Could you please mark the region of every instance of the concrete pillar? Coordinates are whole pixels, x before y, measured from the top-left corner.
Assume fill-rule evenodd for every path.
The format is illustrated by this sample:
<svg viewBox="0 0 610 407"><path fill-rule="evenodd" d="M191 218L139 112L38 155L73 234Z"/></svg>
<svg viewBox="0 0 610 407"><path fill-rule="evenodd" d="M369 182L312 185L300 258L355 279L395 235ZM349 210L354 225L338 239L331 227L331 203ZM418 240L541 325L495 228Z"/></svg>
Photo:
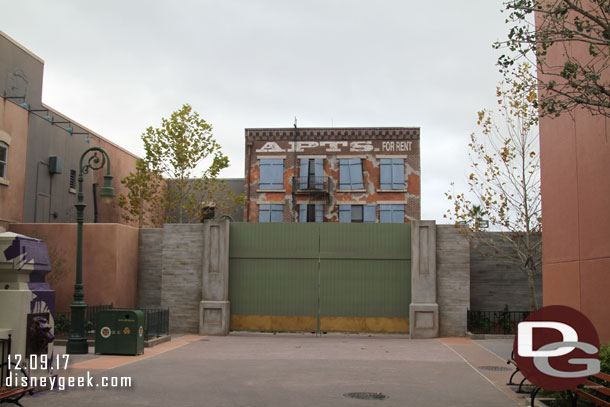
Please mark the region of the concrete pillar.
<svg viewBox="0 0 610 407"><path fill-rule="evenodd" d="M412 236L412 258L411 277L412 301L410 305L410 332L411 338L434 338L439 336L439 309L437 301L436 236L436 226L435 221L413 221L411 230Z"/></svg>
<svg viewBox="0 0 610 407"><path fill-rule="evenodd" d="M202 292L202 300L200 304L199 333L203 335L228 335L230 320L230 305L228 299L229 277L229 238L230 222L226 220L215 220L204 223L204 240Z"/></svg>

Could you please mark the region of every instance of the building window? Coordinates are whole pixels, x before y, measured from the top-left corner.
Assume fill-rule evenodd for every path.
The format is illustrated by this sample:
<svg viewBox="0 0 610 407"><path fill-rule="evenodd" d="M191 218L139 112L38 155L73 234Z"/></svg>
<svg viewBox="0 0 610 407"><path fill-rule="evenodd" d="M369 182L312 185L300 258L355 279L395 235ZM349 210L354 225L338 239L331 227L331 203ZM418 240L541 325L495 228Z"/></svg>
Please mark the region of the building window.
<svg viewBox="0 0 610 407"><path fill-rule="evenodd" d="M380 209L380 223L404 223L404 205L388 204L379 205Z"/></svg>
<svg viewBox="0 0 610 407"><path fill-rule="evenodd" d="M7 178L7 164L8 150L8 146L5 142L0 142L0 178L5 179Z"/></svg>
<svg viewBox="0 0 610 407"><path fill-rule="evenodd" d="M404 159L388 158L382 158L380 161L380 188L383 190L404 190Z"/></svg>
<svg viewBox="0 0 610 407"><path fill-rule="evenodd" d="M300 162L299 179L299 189L304 190L310 190L315 189L319 190L323 189L324 180L323 179L323 158L301 158Z"/></svg>
<svg viewBox="0 0 610 407"><path fill-rule="evenodd" d="M339 221L343 223L372 223L376 222L376 209L374 205L339 205Z"/></svg>
<svg viewBox="0 0 610 407"><path fill-rule="evenodd" d="M76 171L74 170L70 170L69 188L71 189L75 189L76 187Z"/></svg>
<svg viewBox="0 0 610 407"><path fill-rule="evenodd" d="M283 179L283 159L261 159L259 167L260 167L260 189L267 190L281 190L284 188Z"/></svg>
<svg viewBox="0 0 610 407"><path fill-rule="evenodd" d="M339 189L344 190L355 190L364 189L363 181L362 166L362 159L358 158L354 158L352 159L340 159L340 172Z"/></svg>
<svg viewBox="0 0 610 407"><path fill-rule="evenodd" d="M324 204L299 204L299 222L319 222L317 223L323 222L323 212Z"/></svg>
<svg viewBox="0 0 610 407"><path fill-rule="evenodd" d="M279 204L259 204L259 223L267 223L271 222L274 223L278 222L282 222L283 218L283 205Z"/></svg>

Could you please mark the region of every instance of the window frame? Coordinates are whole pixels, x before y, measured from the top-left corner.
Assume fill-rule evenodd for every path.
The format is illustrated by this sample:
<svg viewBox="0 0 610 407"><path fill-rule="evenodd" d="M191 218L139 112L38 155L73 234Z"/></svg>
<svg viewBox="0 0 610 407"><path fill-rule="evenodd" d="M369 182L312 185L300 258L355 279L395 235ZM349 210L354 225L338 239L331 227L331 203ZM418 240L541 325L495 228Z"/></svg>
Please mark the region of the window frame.
<svg viewBox="0 0 610 407"><path fill-rule="evenodd" d="M0 179L6 180L8 179L7 175L8 169L8 160L9 146L6 142L2 141L0 141L0 149L4 149L4 161L0 161Z"/></svg>
<svg viewBox="0 0 610 407"><path fill-rule="evenodd" d="M376 214L376 205L356 204L339 204L339 223L377 223ZM354 207L361 207L362 220L354 221L353 212L354 214ZM349 213L349 219L347 216Z"/></svg>
<svg viewBox="0 0 610 407"><path fill-rule="evenodd" d="M380 175L379 184L381 190L391 190L404 191L405 187L405 178L404 174L405 168L405 162L404 158L380 158Z"/></svg>

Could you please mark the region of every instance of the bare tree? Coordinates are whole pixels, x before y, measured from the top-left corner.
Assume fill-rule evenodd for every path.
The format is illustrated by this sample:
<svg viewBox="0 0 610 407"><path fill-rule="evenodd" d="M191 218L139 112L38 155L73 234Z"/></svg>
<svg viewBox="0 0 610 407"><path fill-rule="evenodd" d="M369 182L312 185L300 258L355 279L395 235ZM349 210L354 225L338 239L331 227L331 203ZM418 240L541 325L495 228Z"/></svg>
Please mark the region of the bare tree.
<svg viewBox="0 0 610 407"><path fill-rule="evenodd" d="M539 273L541 262L541 210L538 141L538 114L536 106L536 80L531 74L529 64L522 64L516 71L516 79L508 85L503 82L497 87L498 111L483 110L478 113L478 124L481 129L481 135L472 134L469 150L472 171L468 176L468 192L456 193L452 182L452 190L445 194L452 205L445 216L455 221L471 241L491 247L495 257L500 261L520 266L527 277L531 311L537 308L534 287L534 276ZM485 233L488 221L491 230L503 232L499 234ZM507 243L512 247L512 253L499 248Z"/></svg>

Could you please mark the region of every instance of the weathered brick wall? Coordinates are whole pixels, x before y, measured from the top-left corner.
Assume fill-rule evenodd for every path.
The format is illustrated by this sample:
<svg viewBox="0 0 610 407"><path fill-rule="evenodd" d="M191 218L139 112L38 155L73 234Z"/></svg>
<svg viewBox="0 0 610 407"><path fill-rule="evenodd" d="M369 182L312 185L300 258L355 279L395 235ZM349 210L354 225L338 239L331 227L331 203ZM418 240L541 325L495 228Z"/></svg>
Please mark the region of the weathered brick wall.
<svg viewBox="0 0 610 407"><path fill-rule="evenodd" d="M161 307L161 291L162 259L163 229L139 229L139 253L138 276L137 303L138 308L157 308Z"/></svg>
<svg viewBox="0 0 610 407"><path fill-rule="evenodd" d="M437 225L436 230L437 246L436 250L437 260L437 299L439 307L439 314L440 336L464 336L466 331L467 313L470 303L470 262L469 241L452 225Z"/></svg>
<svg viewBox="0 0 610 407"><path fill-rule="evenodd" d="M177 333L197 333L199 329L199 306L201 299L204 236L202 224L165 224L163 231L162 254L162 271L161 282L162 286L161 297L161 306L170 308L170 332Z"/></svg>
<svg viewBox="0 0 610 407"><path fill-rule="evenodd" d="M300 128L296 137L294 129L279 128L273 129L246 129L245 180L245 192L247 203L244 212L244 222L258 222L258 205L262 203L267 204L283 204L283 222L295 222L298 218L298 211L295 205L320 203L324 205L324 222L338 222L338 204L405 204L405 222L420 219L420 161L419 128L395 127L397 128ZM299 158L323 158L324 176L328 177L328 196L296 194L293 199L293 177L299 173ZM381 157L404 158L404 171L405 189L401 191L380 190L379 167ZM339 158L363 158L362 172L364 188L358 191L349 192L339 191ZM276 191L265 191L260 189L260 173L259 162L260 158L279 158L284 159L283 188ZM379 219L379 209L377 209L377 219Z"/></svg>
<svg viewBox="0 0 610 407"><path fill-rule="evenodd" d="M500 260L498 255L488 246L481 242L475 243L470 246L471 269L471 310L482 311L498 311L503 310L506 304L511 311L526 311L530 309L527 279L526 275L517 264L508 264L504 261ZM507 254L513 253L513 250L508 242L503 241L501 234L495 232L494 243L502 253ZM542 278L539 274L535 279L535 289L538 305L542 307Z"/></svg>

